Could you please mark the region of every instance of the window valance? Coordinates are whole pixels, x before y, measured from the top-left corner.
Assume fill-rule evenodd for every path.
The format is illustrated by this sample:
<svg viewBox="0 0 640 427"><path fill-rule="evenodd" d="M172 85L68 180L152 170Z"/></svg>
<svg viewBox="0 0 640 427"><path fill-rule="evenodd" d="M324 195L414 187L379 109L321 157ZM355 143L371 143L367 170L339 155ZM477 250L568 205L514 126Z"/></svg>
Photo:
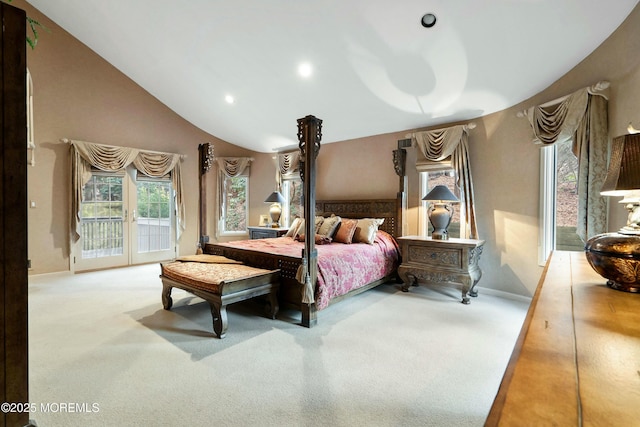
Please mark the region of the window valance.
<svg viewBox="0 0 640 427"><path fill-rule="evenodd" d="M278 153L277 158L276 181L278 186L278 190L282 192L282 184L283 180L299 177L300 150L284 153Z"/></svg>
<svg viewBox="0 0 640 427"><path fill-rule="evenodd" d="M462 238L478 238L475 210L472 178L468 150L468 132L476 126L472 123L467 125L459 125L446 128L412 133L408 135L419 150L423 157L422 161L439 162L451 157L451 165L456 174L456 192L462 203L465 224L461 224Z"/></svg>
<svg viewBox="0 0 640 427"><path fill-rule="evenodd" d="M545 104L531 107L524 112L532 127L534 134L534 143L551 144L571 140L578 130L578 128L585 120L588 106L591 96L598 96L604 98L605 102L607 97L603 91L609 87L609 83L603 81L592 86L583 88L567 96ZM576 143L574 139L574 151Z"/></svg>
<svg viewBox="0 0 640 427"><path fill-rule="evenodd" d="M253 158L245 157L216 157L215 159L218 165L221 172L228 177L235 177L243 174L248 166L249 167L251 161L253 161Z"/></svg>
<svg viewBox="0 0 640 427"><path fill-rule="evenodd" d="M542 105L531 107L523 113L528 119L534 134L533 142L547 145L565 141L572 141L572 150L578 160L578 193L577 234L584 241L594 235L605 232L607 228L607 201L599 194L606 175L607 166L608 130L607 97L603 91L609 87L609 82L603 81L592 86L581 89L565 97Z"/></svg>
<svg viewBox="0 0 640 427"><path fill-rule="evenodd" d="M180 162L183 156L177 154L143 150L132 148L107 145L75 140L62 140L70 143L72 188L72 201L71 236L74 243L80 236L79 230L80 224L80 207L82 200L82 188L92 177L91 167L108 172L116 172L124 169L131 164L140 172L151 177L162 177L171 173L172 184L176 198L176 214L178 226L177 235L178 240L185 227L185 208L183 199L182 182Z"/></svg>

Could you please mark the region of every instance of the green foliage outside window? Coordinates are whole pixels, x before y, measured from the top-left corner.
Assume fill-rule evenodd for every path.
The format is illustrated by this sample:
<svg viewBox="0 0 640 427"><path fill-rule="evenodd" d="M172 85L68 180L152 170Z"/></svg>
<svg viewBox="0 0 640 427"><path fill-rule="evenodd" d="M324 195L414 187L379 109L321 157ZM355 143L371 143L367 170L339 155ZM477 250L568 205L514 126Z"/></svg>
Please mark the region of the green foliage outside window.
<svg viewBox="0 0 640 427"><path fill-rule="evenodd" d="M166 219L170 218L171 200L171 184L167 182L138 181L137 186L138 208L138 216L142 218L159 218Z"/></svg>
<svg viewBox="0 0 640 427"><path fill-rule="evenodd" d="M247 228L246 222L247 212L247 194L248 178L243 176L237 177L226 177L224 183L224 205L225 209L224 216L224 231L229 232L244 232Z"/></svg>
<svg viewBox="0 0 640 427"><path fill-rule="evenodd" d="M83 187L83 197L81 209L81 216L83 219L94 218L123 218L123 213L122 184L123 178L118 176L110 176L94 175L88 183Z"/></svg>

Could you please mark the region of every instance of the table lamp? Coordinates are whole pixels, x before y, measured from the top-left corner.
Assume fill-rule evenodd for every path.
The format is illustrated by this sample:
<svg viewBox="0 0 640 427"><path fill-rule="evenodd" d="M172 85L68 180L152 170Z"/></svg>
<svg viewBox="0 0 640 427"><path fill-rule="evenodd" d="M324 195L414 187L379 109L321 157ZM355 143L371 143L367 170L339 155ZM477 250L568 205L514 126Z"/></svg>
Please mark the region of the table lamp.
<svg viewBox="0 0 640 427"><path fill-rule="evenodd" d="M269 211L271 218L272 222L271 224L272 228L277 228L281 226L279 222L282 211L281 205L286 202L284 198L278 191L274 191L269 195L265 201L265 203L272 203Z"/></svg>
<svg viewBox="0 0 640 427"><path fill-rule="evenodd" d="M432 203L428 211L429 220L433 228L432 239L439 240L448 240L448 232L447 230L453 215L453 207L449 204L459 202L459 199L444 185L436 185L422 200L428 201Z"/></svg>
<svg viewBox="0 0 640 427"><path fill-rule="evenodd" d="M587 241L585 248L587 260L595 271L607 280L607 286L617 290L636 293L640 292L640 134L630 134L613 138L610 163L602 189L601 194L607 196L623 196L621 202L629 212L626 225L617 232L613 233L605 233L594 236Z"/></svg>

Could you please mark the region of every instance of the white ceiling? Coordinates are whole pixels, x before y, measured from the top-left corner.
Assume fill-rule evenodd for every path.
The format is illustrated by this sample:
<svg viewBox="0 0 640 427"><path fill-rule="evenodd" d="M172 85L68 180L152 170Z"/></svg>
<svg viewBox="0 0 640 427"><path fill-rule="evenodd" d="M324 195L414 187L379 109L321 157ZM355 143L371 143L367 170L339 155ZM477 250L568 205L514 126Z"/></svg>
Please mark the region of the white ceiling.
<svg viewBox="0 0 640 427"><path fill-rule="evenodd" d="M543 90L587 56L616 29L639 0L298 0L28 0L29 2L124 73L182 117L207 132L230 143L264 152L297 145L297 119L310 114L323 119L323 144L343 140L476 118L512 106ZM437 16L437 24L431 29L421 27L420 18L429 11ZM305 79L296 74L299 62L312 63L313 74ZM224 101L227 94L235 98L233 105Z"/></svg>

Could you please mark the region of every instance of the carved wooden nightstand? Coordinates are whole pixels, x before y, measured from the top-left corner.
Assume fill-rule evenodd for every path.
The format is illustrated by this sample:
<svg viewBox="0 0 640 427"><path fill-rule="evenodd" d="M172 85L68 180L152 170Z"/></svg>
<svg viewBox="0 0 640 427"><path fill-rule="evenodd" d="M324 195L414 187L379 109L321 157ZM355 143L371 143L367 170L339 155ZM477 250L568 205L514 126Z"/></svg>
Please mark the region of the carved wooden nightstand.
<svg viewBox="0 0 640 427"><path fill-rule="evenodd" d="M249 234L250 239L256 239L271 238L280 237L286 234L288 230L288 227L273 228L269 227L255 226L248 226Z"/></svg>
<svg viewBox="0 0 640 427"><path fill-rule="evenodd" d="M404 284L401 290L408 292L410 286L418 286L419 281L448 284L457 283L462 285L462 303L469 304L469 296L476 297L477 293L475 287L482 275L478 263L484 244L484 240L450 238L446 240L435 240L430 237L412 236L398 237L402 255L402 263L397 271Z"/></svg>

